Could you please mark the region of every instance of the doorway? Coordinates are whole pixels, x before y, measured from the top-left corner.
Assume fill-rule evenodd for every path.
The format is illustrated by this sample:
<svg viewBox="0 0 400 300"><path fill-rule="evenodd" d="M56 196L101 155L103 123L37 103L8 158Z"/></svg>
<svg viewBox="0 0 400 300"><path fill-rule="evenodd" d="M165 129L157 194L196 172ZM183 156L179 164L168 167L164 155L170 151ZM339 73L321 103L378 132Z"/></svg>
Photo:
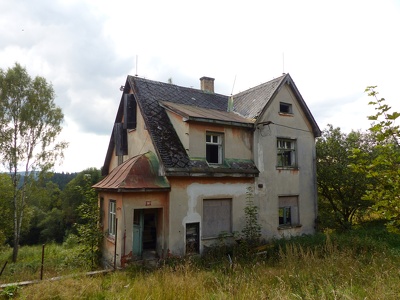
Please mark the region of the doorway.
<svg viewBox="0 0 400 300"><path fill-rule="evenodd" d="M150 252L155 254L156 249L157 245L157 209L135 209L133 219L133 255L137 257L142 257L144 253L148 253Z"/></svg>

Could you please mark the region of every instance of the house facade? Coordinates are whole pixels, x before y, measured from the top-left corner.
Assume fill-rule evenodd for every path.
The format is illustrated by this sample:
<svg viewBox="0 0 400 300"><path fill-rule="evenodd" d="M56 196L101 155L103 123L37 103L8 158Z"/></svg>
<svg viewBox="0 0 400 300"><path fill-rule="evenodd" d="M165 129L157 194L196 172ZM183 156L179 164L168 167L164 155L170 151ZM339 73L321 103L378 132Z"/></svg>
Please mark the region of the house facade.
<svg viewBox="0 0 400 300"><path fill-rule="evenodd" d="M320 131L311 113L289 74L285 74L277 78L233 96L225 96L214 92L214 78L204 77L200 79L200 90L128 76L122 94L103 169L104 179L93 186L98 190L103 230L105 234L103 253L106 262L122 266L127 259L138 259L149 253L159 256L201 253L217 241L222 234L232 240L233 233L243 230L247 192L250 188L254 202L259 208L259 221L264 239L314 233L317 213L317 203L315 157L315 138L320 136Z"/></svg>

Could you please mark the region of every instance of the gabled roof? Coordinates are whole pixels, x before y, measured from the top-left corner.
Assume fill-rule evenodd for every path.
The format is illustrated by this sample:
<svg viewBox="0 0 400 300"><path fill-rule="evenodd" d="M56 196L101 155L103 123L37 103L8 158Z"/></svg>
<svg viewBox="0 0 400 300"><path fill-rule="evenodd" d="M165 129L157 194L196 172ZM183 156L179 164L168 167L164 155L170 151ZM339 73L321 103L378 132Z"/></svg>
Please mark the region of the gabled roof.
<svg viewBox="0 0 400 300"><path fill-rule="evenodd" d="M278 88L285 79L286 75L284 75L277 78L247 90L239 93L233 96L234 111L247 118L256 119L259 117L264 108L269 101L277 92Z"/></svg>
<svg viewBox="0 0 400 300"><path fill-rule="evenodd" d="M321 132L316 122L304 100L297 88L294 82L289 74L284 74L284 75L235 95L233 97L234 111L247 118L252 118L256 120L255 125L259 122L261 117L267 108L270 102L278 93L285 84L287 84L297 99L313 129L314 136L317 137L321 135Z"/></svg>
<svg viewBox="0 0 400 300"><path fill-rule="evenodd" d="M189 175L193 174L209 176L222 176L233 173L237 176L257 176L259 172L253 161L242 160L226 161L224 165L210 167L204 159L191 159L184 148L168 116L166 108L187 119L187 121L212 122L225 125L252 128L258 123L268 105L284 84L288 84L299 102L313 128L315 137L320 135L320 130L289 74L286 74L270 81L233 96L233 112L228 112L229 97L196 89L178 86L173 84L159 82L133 76L128 76L125 84L124 93L132 92L136 100L155 148L158 157L161 162L166 175ZM115 144L114 133L112 133L102 175L108 174L108 166L112 157ZM121 99L115 122L121 122L123 114L123 103Z"/></svg>
<svg viewBox="0 0 400 300"><path fill-rule="evenodd" d="M147 153L138 155L127 160L117 167L112 170L105 178L92 187L99 190L116 191L126 191L130 192L137 191L151 191L170 190L170 186L166 177L158 175L159 164L157 158L151 151Z"/></svg>

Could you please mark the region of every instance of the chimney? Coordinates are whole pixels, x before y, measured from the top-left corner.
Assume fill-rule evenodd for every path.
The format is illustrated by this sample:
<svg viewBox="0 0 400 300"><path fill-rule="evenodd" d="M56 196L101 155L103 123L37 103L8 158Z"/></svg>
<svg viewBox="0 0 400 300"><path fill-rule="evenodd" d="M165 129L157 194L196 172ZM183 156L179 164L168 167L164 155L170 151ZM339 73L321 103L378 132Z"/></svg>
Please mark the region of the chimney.
<svg viewBox="0 0 400 300"><path fill-rule="evenodd" d="M216 79L204 76L200 78L201 86L201 90L206 92L213 93L214 93L214 80Z"/></svg>

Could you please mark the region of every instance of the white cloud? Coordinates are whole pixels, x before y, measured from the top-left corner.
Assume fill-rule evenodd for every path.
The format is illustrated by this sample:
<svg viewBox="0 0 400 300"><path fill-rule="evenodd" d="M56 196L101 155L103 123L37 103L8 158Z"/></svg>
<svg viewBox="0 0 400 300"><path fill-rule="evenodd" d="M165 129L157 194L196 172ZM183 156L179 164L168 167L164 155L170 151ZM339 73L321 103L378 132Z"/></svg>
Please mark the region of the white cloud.
<svg viewBox="0 0 400 300"><path fill-rule="evenodd" d="M119 89L129 74L167 82L169 77L178 85L199 87L199 78L204 75L216 78L216 92L226 94L235 93L279 76L283 72L289 72L322 129L329 123L347 130L368 128L366 117L371 112L364 90L367 85L377 85L381 95L399 110L396 72L400 67L400 47L397 37L400 26L400 9L398 1L319 1L315 0L257 1L205 1L194 3L180 0L162 1L142 1L68 0L59 1L41 0L33 2L16 0L0 2L0 68L5 69L19 61L32 76L41 75L53 83L57 96L56 103L62 107L66 118L64 136L70 143L63 166L57 170L79 171L89 167L100 167L103 163L115 115L121 95Z"/></svg>

